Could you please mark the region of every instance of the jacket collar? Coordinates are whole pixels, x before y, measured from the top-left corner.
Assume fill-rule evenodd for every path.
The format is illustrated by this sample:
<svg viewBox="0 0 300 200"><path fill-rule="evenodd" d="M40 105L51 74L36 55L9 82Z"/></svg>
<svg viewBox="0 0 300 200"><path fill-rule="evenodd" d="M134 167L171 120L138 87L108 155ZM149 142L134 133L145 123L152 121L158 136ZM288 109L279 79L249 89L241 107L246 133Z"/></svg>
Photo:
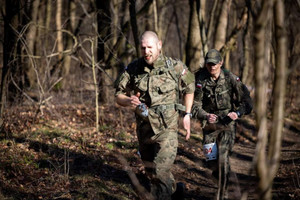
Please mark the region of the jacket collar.
<svg viewBox="0 0 300 200"><path fill-rule="evenodd" d="M155 69L160 68L165 66L165 57L161 54L160 54L156 61L153 63L153 66Z"/></svg>
<svg viewBox="0 0 300 200"><path fill-rule="evenodd" d="M225 81L225 75L223 70L221 70L219 77L216 81L214 80L213 79L210 75L208 76L210 76L209 81L211 84L210 85L220 84L219 85L225 84L226 79ZM208 74L210 73L208 72L207 70Z"/></svg>

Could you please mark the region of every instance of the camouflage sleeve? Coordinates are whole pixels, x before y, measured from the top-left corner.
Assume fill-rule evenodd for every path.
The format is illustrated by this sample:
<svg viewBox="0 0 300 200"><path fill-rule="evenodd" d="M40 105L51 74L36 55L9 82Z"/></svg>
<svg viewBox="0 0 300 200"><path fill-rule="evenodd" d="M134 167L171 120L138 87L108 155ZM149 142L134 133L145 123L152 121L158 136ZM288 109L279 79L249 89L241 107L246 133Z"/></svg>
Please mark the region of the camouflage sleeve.
<svg viewBox="0 0 300 200"><path fill-rule="evenodd" d="M253 104L252 100L250 96L250 93L248 89L241 81L237 76L231 73L231 80L232 78L234 92L236 96L235 108L235 112L239 113L239 116L250 114L253 108Z"/></svg>
<svg viewBox="0 0 300 200"><path fill-rule="evenodd" d="M129 85L130 80L130 76L128 72L126 71L124 71L118 78L115 83L116 92L115 90L115 96L118 96L120 94L124 94L126 95L128 89L127 88L128 84Z"/></svg>
<svg viewBox="0 0 300 200"><path fill-rule="evenodd" d="M196 88L194 98L194 102L192 108L192 115L197 119L201 120L205 120L208 113L202 108L203 102L203 97L202 84L198 82L198 84L196 81Z"/></svg>
<svg viewBox="0 0 300 200"><path fill-rule="evenodd" d="M194 93L195 89L195 78L194 74L190 72L186 65L180 61L180 62L176 63L178 64L174 67L176 71L176 72L180 74L181 84L181 89L183 93L188 94Z"/></svg>
<svg viewBox="0 0 300 200"><path fill-rule="evenodd" d="M115 96L120 95L118 94L123 94L127 95L132 90L131 85L131 75L134 74L135 68L137 64L138 61L136 60L134 61L128 65L125 69L116 80L114 84L116 90L115 92Z"/></svg>
<svg viewBox="0 0 300 200"><path fill-rule="evenodd" d="M183 88L184 88L183 92L189 94L194 93L195 89L195 81L194 74L192 74L189 70L182 76L182 80Z"/></svg>

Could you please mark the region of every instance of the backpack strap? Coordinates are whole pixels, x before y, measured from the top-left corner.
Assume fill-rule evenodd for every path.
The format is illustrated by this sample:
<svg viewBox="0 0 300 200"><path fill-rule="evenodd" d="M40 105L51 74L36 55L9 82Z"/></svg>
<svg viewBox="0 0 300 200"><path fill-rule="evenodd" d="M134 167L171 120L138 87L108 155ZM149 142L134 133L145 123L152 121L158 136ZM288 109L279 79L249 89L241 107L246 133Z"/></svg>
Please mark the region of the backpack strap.
<svg viewBox="0 0 300 200"><path fill-rule="evenodd" d="M234 85L234 81L235 81L233 76L231 75L229 70L225 69L223 69L223 70L225 77L226 82L229 82L226 80L230 80L229 81L230 86L233 86Z"/></svg>
<svg viewBox="0 0 300 200"><path fill-rule="evenodd" d="M176 95L177 101L176 99L177 104L174 106L176 106L176 110L185 111L185 106L179 103L181 98L182 98L181 93L181 74L179 73L175 70L173 60L171 58L165 57L165 59L168 70L169 73L174 80L176 84Z"/></svg>
<svg viewBox="0 0 300 200"><path fill-rule="evenodd" d="M178 74L176 74L176 70L174 69L174 65L171 59L170 58L166 58L166 63L168 70L168 71L176 83L178 83L180 78L180 75Z"/></svg>

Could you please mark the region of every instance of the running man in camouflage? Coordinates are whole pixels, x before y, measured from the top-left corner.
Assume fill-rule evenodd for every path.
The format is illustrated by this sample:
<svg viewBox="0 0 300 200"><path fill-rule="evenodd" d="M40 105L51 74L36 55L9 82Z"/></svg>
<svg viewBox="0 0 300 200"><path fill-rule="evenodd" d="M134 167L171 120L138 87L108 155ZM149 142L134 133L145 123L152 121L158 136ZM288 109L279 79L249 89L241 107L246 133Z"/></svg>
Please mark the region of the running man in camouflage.
<svg viewBox="0 0 300 200"><path fill-rule="evenodd" d="M132 107L136 114L137 128L137 133L139 145L139 151L145 166L146 171L151 181L151 193L155 199L169 200L176 189L176 184L173 176L171 172L171 168L174 162L177 153L178 141L178 127L179 111L181 110L187 113L183 119L184 128L187 130L186 139L190 138L190 119L195 87L195 83L194 76L182 62L165 56L161 54L162 44L155 32L147 31L141 35L141 49L143 57L136 60L129 64L116 83L116 100L119 105ZM179 103L181 93L184 95L184 106Z"/></svg>
<svg viewBox="0 0 300 200"><path fill-rule="evenodd" d="M203 144L216 144L217 146L218 153L215 160L208 160L207 163L208 167L212 170L212 174L218 181L218 188L217 199L223 199L226 193L228 182L228 176L230 172L229 155L231 152L234 144L236 133L236 127L235 120L242 116L250 113L252 109L252 101L248 89L237 76L227 70L220 68L223 64L223 60L220 52L214 49L210 49L206 55L205 60L205 67L200 69L195 75L196 83L195 81L196 86L194 103L192 109L192 113L194 117L202 122L203 130Z"/></svg>

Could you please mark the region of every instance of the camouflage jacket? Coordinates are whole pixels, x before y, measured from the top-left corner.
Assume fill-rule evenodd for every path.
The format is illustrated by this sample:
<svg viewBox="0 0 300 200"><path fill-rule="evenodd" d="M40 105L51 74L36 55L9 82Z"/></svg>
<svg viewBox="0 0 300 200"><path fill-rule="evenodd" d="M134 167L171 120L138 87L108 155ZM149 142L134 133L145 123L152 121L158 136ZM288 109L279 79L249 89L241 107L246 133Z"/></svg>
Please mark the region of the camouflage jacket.
<svg viewBox="0 0 300 200"><path fill-rule="evenodd" d="M148 118L155 133L158 133L166 128L177 127L178 125L178 112L176 112L180 106L179 104L180 94L193 93L195 89L195 81L194 76L182 62L178 60L174 60L170 58L160 55L153 65L152 67L146 63L142 57L129 64L116 83L116 91L115 95L122 94L128 95L133 94L140 93L140 101L146 104L149 109L149 114Z"/></svg>
<svg viewBox="0 0 300 200"><path fill-rule="evenodd" d="M221 119L225 117L230 112L234 111L238 113L239 117L246 114L250 113L252 109L252 101L249 92L247 88L240 80L237 76L227 70L222 69L220 75L219 79L216 81L213 80L206 68L202 68L195 74L196 80L196 87L193 106L192 111L194 117L200 120L205 120L208 113L212 113L218 115Z"/></svg>

